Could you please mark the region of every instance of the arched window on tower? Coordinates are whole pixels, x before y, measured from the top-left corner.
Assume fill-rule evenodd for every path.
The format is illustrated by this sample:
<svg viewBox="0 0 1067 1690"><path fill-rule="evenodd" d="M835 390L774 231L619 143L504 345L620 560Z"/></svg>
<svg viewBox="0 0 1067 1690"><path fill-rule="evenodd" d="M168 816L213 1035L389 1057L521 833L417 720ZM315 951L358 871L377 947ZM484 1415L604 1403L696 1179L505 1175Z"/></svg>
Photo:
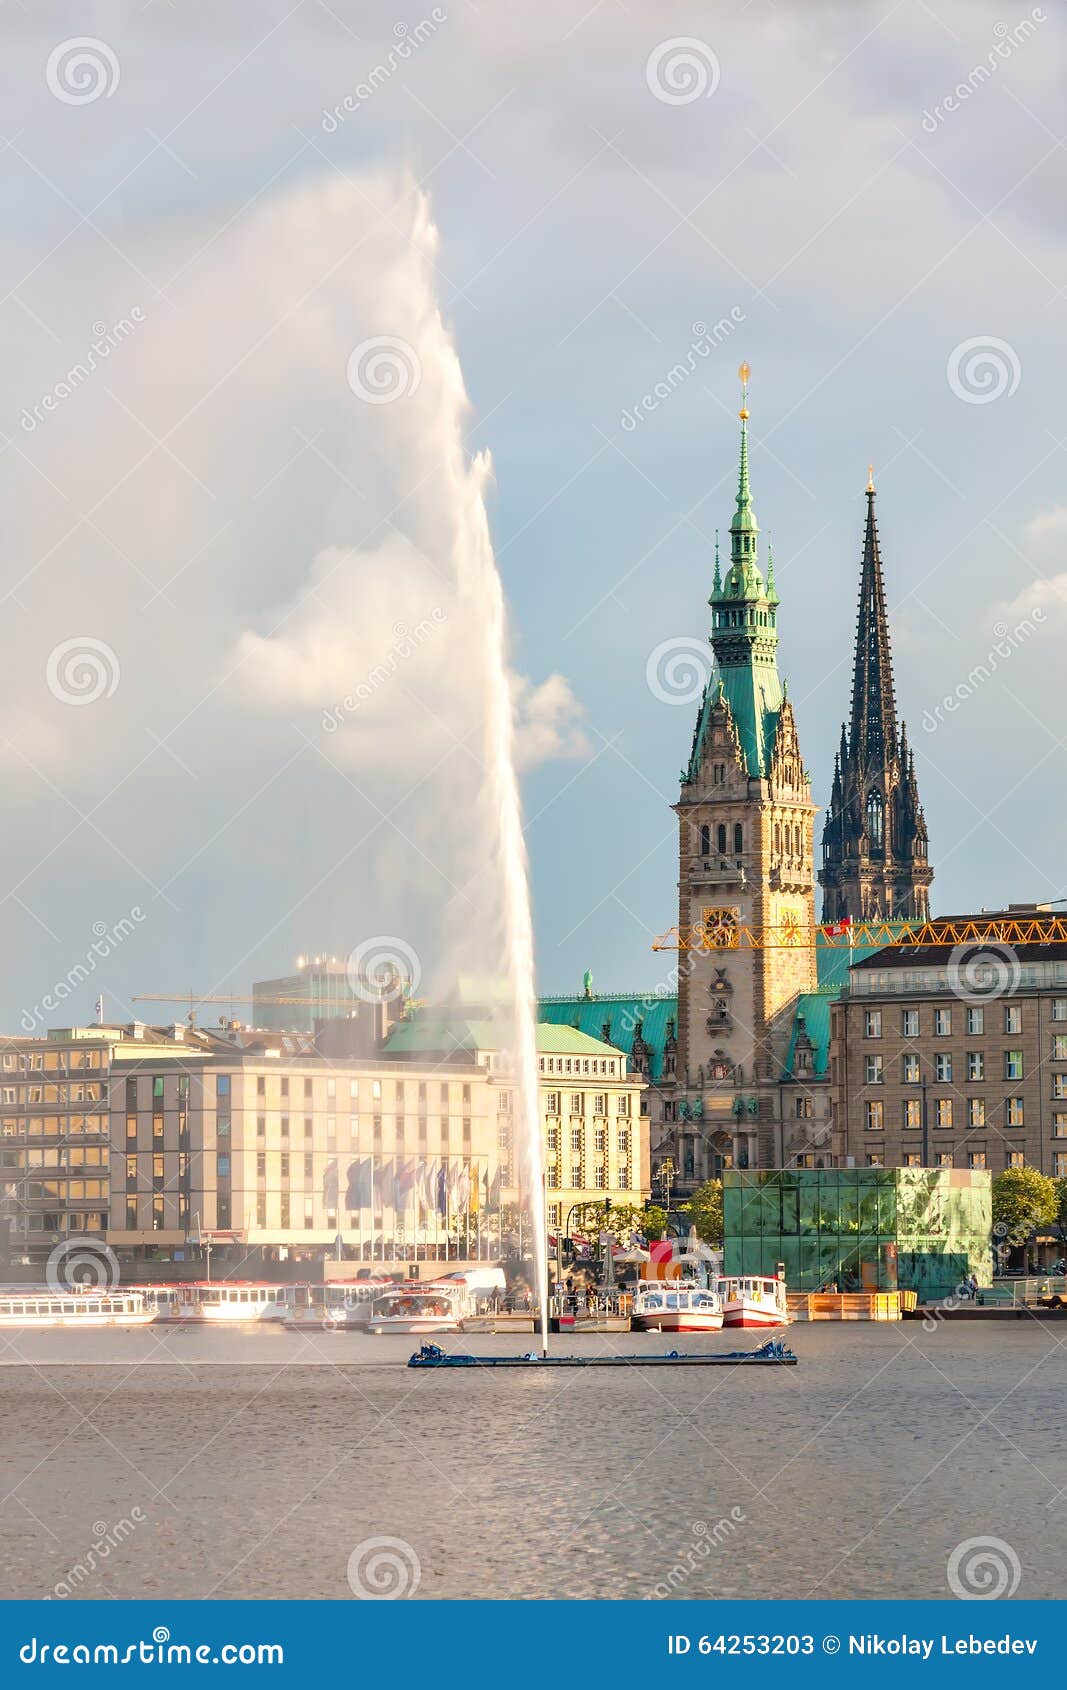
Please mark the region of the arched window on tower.
<svg viewBox="0 0 1067 1690"><path fill-rule="evenodd" d="M727 830L725 824L719 824L717 831L717 848L720 856L725 856L727 848Z"/></svg>
<svg viewBox="0 0 1067 1690"><path fill-rule="evenodd" d="M700 854L706 858L710 854L710 828L707 824L700 827Z"/></svg>
<svg viewBox="0 0 1067 1690"><path fill-rule="evenodd" d="M734 823L733 836L733 847L735 855L743 852L743 828L741 822Z"/></svg>
<svg viewBox="0 0 1067 1690"><path fill-rule="evenodd" d="M774 830L774 848L776 856L781 856L781 828L780 823L776 823Z"/></svg>
<svg viewBox="0 0 1067 1690"><path fill-rule="evenodd" d="M801 828L797 823L794 828L794 854L798 859L802 854Z"/></svg>
<svg viewBox="0 0 1067 1690"><path fill-rule="evenodd" d="M868 793L866 808L866 820L868 836L872 846L881 850L884 840L884 810L882 796L876 789Z"/></svg>

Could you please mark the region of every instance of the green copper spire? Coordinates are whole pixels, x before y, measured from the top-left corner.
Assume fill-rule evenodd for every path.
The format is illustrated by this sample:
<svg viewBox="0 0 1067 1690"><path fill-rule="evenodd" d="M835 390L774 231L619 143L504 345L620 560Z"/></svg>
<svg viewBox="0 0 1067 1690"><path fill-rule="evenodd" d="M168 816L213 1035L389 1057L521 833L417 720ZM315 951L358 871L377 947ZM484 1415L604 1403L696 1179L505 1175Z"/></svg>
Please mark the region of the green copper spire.
<svg viewBox="0 0 1067 1690"><path fill-rule="evenodd" d="M774 571L773 544L768 540L768 565L766 581L767 596L769 601L778 602Z"/></svg>
<svg viewBox="0 0 1067 1690"><path fill-rule="evenodd" d="M721 578L719 542L719 529L715 530L715 555L713 579L713 592L709 604L720 594L722 585Z"/></svg>
<svg viewBox="0 0 1067 1690"><path fill-rule="evenodd" d="M773 557L770 561L766 588L757 563L758 526L752 505L747 440L749 366L743 363L739 370L742 386L740 468L736 511L730 526L731 562L723 578L717 556L713 590L711 642L719 686L706 694L705 709L723 695L730 706L750 777L763 777L769 765L771 743L784 696L776 662L778 598L774 586Z"/></svg>

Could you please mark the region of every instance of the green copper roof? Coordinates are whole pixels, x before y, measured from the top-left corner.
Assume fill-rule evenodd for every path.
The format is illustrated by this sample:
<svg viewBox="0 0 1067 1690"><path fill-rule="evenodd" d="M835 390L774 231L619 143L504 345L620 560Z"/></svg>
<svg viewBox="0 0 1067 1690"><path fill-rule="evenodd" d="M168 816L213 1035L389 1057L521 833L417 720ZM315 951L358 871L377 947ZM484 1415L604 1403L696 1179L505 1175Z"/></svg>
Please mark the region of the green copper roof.
<svg viewBox="0 0 1067 1690"><path fill-rule="evenodd" d="M460 1011L430 1009L419 1012L398 1024L386 1042L385 1050L388 1055L444 1053L458 1057L480 1051L497 1051L503 1043L503 1028L492 1020L466 1018ZM539 1022L535 1031L538 1053L591 1056L618 1054L618 1049L571 1027Z"/></svg>
<svg viewBox="0 0 1067 1690"><path fill-rule="evenodd" d="M673 1020L677 1024L678 1005L676 996L607 994L588 998L576 995L551 996L539 998L538 1013L542 1022L554 1024L558 1032L568 1026L596 1039L602 1038L604 1024L608 1025L610 1045L630 1055L637 1023L642 1023L642 1037L648 1049L650 1078L657 1080L662 1073L664 1044L667 1036L667 1022Z"/></svg>
<svg viewBox="0 0 1067 1690"><path fill-rule="evenodd" d="M742 418L739 481L735 513L730 526L731 534L745 533L758 534L758 525L752 504L749 475L747 431L747 410L742 410Z"/></svg>

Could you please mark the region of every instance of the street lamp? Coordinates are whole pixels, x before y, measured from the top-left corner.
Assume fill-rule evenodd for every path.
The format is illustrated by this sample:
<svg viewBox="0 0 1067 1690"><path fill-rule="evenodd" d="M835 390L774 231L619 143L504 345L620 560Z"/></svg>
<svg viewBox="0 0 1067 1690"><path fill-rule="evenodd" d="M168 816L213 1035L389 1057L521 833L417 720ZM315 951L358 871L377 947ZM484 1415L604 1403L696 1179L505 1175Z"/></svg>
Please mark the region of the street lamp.
<svg viewBox="0 0 1067 1690"><path fill-rule="evenodd" d="M670 1205L671 1185L675 1177L676 1171L672 1158L667 1157L661 1165L659 1171L659 1177L664 1197L665 1208L669 1215Z"/></svg>

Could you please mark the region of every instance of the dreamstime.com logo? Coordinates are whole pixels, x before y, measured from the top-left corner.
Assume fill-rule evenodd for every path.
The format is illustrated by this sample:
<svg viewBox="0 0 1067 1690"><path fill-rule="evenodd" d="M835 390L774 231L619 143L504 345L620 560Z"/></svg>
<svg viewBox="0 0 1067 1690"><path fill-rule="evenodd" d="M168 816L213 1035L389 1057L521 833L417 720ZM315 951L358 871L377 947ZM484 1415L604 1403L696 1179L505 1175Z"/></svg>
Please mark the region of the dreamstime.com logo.
<svg viewBox="0 0 1067 1690"><path fill-rule="evenodd" d="M173 1643L167 1626L158 1626L152 1629L151 1637L128 1643L99 1642L53 1643L33 1637L19 1648L19 1662L28 1665L86 1666L153 1665L252 1665L267 1666L284 1664L284 1646L277 1643L249 1643L197 1644Z"/></svg>
<svg viewBox="0 0 1067 1690"><path fill-rule="evenodd" d="M646 83L651 93L662 103L675 106L683 106L714 94L719 84L721 69L717 55L707 43L698 38L679 37L666 40L657 45L649 55L646 65Z"/></svg>
<svg viewBox="0 0 1067 1690"><path fill-rule="evenodd" d="M73 964L64 977L56 981L37 1004L23 1010L20 1016L20 1027L28 1035L46 1023L75 992L87 982L97 969L136 929L146 918L141 906L133 906L129 913L110 926L101 919L93 923L94 938L83 959Z"/></svg>
<svg viewBox="0 0 1067 1690"><path fill-rule="evenodd" d="M92 636L80 635L61 642L52 649L46 662L46 679L49 690L58 701L66 705L82 707L113 695L119 683L120 675L119 659L113 649L105 642Z"/></svg>
<svg viewBox="0 0 1067 1690"><path fill-rule="evenodd" d="M402 664L424 646L447 620L447 612L441 607L434 607L429 616L423 618L411 629L403 622L395 623L393 630L393 643L383 660L375 664L359 682L352 693L323 712L322 727L325 732L334 733L342 726L346 715L355 713L395 676Z"/></svg>
<svg viewBox="0 0 1067 1690"><path fill-rule="evenodd" d="M365 1002L372 1003L397 1001L401 996L415 996L422 975L421 960L413 947L401 938L391 935L379 935L366 939L354 948L347 959L346 972L349 986L355 996Z"/></svg>
<svg viewBox="0 0 1067 1690"><path fill-rule="evenodd" d="M54 48L47 61L45 77L48 88L55 98L68 105L87 105L102 97L111 98L117 90L120 79L119 62L112 48L99 38L82 37L67 39Z"/></svg>
<svg viewBox="0 0 1067 1690"><path fill-rule="evenodd" d="M671 1599L689 1581L713 1552L733 1537L740 1525L746 1523L748 1517L740 1507L734 1506L727 1517L720 1518L710 1526L703 1520L693 1521L691 1528L692 1540L679 1554L672 1565L651 1588L646 1599L651 1600Z"/></svg>
<svg viewBox="0 0 1067 1690"><path fill-rule="evenodd" d="M109 1526L106 1521L98 1520L92 1526L93 1541L90 1546L65 1572L45 1600L68 1599L98 1572L102 1571L112 1553L134 1534L138 1526L148 1519L141 1507L135 1506L130 1511L130 1515Z"/></svg>
<svg viewBox="0 0 1067 1690"><path fill-rule="evenodd" d="M993 335L977 335L957 344L949 354L946 367L948 385L953 394L967 404L983 405L1015 393L1021 380L1021 365L1018 355L1009 343Z"/></svg>
<svg viewBox="0 0 1067 1690"><path fill-rule="evenodd" d="M346 372L348 384L357 398L368 404L381 405L410 397L418 390L422 379L421 361L414 347L400 336L378 335L360 342L349 355Z"/></svg>
<svg viewBox="0 0 1067 1690"><path fill-rule="evenodd" d="M966 677L931 710L927 708L921 720L924 731L932 734L944 721L946 715L954 714L966 700L973 696L998 670L1001 662L1005 661L1031 637L1046 619L1046 614L1042 606L1037 606L1010 630L1006 623L998 622L993 626L994 642L982 661L974 665Z"/></svg>
<svg viewBox="0 0 1067 1690"><path fill-rule="evenodd" d="M972 941L955 946L950 956L947 969L947 984L952 994L965 1003L979 1005L1014 993L1018 988L1021 977L1021 970L1017 954L1011 946Z"/></svg>
<svg viewBox="0 0 1067 1690"><path fill-rule="evenodd" d="M727 315L710 326L700 319L691 325L693 337L684 358L673 365L660 380L631 407L620 414L620 426L624 431L633 432L648 414L652 413L698 369L698 361L708 357L714 349L723 344L746 319L744 310L735 304Z"/></svg>
<svg viewBox="0 0 1067 1690"><path fill-rule="evenodd" d="M947 1565L947 1583L953 1594L961 1600L993 1600L1012 1596L1018 1588L1021 1578L1021 1566L1018 1556L1010 1544L999 1538L989 1536L968 1539L957 1545L950 1554Z"/></svg>
<svg viewBox="0 0 1067 1690"><path fill-rule="evenodd" d="M691 636L680 635L669 638L655 647L646 660L646 684L653 697L665 704L688 706L701 699L712 674L712 656L707 642Z"/></svg>
<svg viewBox="0 0 1067 1690"><path fill-rule="evenodd" d="M409 1598L415 1594L421 1580L421 1564L415 1549L404 1540L386 1536L365 1539L352 1551L347 1564L347 1580L354 1596L363 1600L393 1600Z"/></svg>
<svg viewBox="0 0 1067 1690"><path fill-rule="evenodd" d="M54 1247L47 1260L45 1271L46 1284L55 1292L98 1290L105 1291L117 1285L120 1279L120 1268L118 1260L111 1248L100 1239L87 1235L74 1235Z"/></svg>

